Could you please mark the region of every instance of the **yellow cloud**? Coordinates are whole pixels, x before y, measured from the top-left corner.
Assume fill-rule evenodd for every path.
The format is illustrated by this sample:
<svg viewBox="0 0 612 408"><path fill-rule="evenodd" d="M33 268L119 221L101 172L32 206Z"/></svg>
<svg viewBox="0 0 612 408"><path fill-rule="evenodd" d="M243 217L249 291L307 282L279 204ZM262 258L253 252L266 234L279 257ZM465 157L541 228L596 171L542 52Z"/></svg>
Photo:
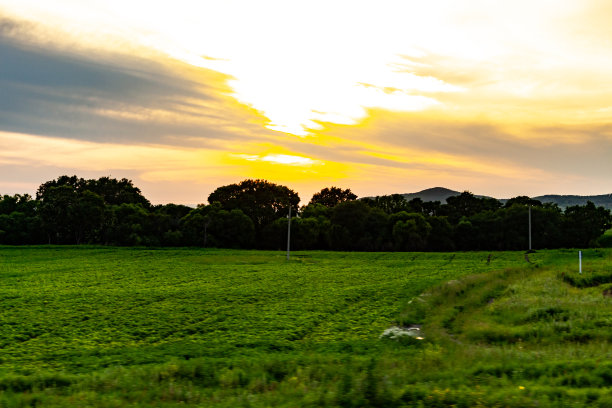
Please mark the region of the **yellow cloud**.
<svg viewBox="0 0 612 408"><path fill-rule="evenodd" d="M152 168L158 169L160 173L195 167L201 168L212 167L220 164L219 153L215 150L201 149L192 149L164 146L130 145L73 140L12 133L0 132L0 163L18 164L32 166L53 166L61 168L71 168L89 171L104 171L108 169L121 169L145 172Z"/></svg>
<svg viewBox="0 0 612 408"><path fill-rule="evenodd" d="M241 177L260 178L291 184L297 182L304 186L304 182L320 184L322 180L334 179L336 180L344 178L350 170L349 166L335 161L317 159L298 154L270 145L253 145L248 149L261 151L258 153L226 153L224 160L226 166L233 169L231 173L237 172Z"/></svg>

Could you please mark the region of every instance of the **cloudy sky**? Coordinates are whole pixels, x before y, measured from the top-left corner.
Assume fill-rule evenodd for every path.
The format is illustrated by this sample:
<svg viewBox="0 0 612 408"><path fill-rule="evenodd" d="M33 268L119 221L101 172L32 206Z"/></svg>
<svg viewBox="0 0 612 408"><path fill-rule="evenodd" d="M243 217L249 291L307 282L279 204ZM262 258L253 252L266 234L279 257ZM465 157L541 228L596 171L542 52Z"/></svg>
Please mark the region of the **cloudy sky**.
<svg viewBox="0 0 612 408"><path fill-rule="evenodd" d="M294 188L306 203L314 192L331 185L352 189L359 196L412 192L437 185L506 199L515 195L565 194L604 194L612 191L612 5L608 0L448 1L212 1L190 0L157 1L125 0L0 0L0 194L34 193L39 184L65 174L89 178L108 176L131 179L153 203L203 203L215 187L257 177Z"/></svg>

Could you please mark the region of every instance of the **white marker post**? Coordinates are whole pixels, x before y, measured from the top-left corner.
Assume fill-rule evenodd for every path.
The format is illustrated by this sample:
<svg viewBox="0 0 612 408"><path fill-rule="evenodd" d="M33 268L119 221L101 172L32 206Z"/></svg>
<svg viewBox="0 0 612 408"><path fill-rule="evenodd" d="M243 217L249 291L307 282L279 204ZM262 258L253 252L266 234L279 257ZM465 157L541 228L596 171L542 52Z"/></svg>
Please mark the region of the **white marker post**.
<svg viewBox="0 0 612 408"><path fill-rule="evenodd" d="M583 252L579 251L579 274L582 274L582 253Z"/></svg>

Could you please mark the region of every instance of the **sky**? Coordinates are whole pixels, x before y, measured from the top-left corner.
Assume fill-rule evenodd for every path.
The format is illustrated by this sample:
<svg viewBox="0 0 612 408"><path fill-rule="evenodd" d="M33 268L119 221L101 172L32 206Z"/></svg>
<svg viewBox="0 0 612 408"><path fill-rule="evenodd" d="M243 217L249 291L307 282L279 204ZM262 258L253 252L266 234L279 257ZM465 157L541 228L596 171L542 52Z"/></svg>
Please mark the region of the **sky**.
<svg viewBox="0 0 612 408"><path fill-rule="evenodd" d="M112 0L0 0L0 194L34 194L40 184L66 174L87 178L110 177L131 179L153 203L203 204L215 188L250 178L263 179L295 189L305 205L314 193L330 186L349 188L359 197L412 192L438 186L501 198L550 194L608 194L612 192L612 5L608 0L426 1L236 1L176 0L170 1Z"/></svg>

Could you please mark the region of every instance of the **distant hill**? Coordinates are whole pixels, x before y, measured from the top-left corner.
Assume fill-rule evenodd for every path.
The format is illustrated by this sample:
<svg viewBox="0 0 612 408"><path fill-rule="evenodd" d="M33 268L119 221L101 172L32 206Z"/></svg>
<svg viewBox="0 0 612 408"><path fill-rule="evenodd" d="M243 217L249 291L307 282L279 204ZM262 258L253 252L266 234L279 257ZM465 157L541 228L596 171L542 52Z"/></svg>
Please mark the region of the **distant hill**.
<svg viewBox="0 0 612 408"><path fill-rule="evenodd" d="M564 208L576 205L585 205L588 201L592 201L597 207L601 206L608 209L612 209L612 194L607 194L603 195L584 196L572 195L545 195L536 197L532 197L542 202L551 202L556 203L559 207Z"/></svg>
<svg viewBox="0 0 612 408"><path fill-rule="evenodd" d="M460 192L441 187L436 187L424 190L419 192L402 194L408 202L409 201L415 198L419 198L425 202L432 201L439 201L444 204L447 198L453 196L459 195L462 193Z"/></svg>
<svg viewBox="0 0 612 408"><path fill-rule="evenodd" d="M531 197L544 203L550 202L555 203L564 210L567 206L581 205L585 205L587 201L591 201L597 206L601 206L612 210L612 194L605 194L603 195L582 196L574 195L544 195L535 197ZM420 198L424 201L439 201L446 204L446 198L461 194L461 192L441 187L435 187L418 192L402 194L408 202L415 198ZM504 204L508 199L498 199Z"/></svg>

